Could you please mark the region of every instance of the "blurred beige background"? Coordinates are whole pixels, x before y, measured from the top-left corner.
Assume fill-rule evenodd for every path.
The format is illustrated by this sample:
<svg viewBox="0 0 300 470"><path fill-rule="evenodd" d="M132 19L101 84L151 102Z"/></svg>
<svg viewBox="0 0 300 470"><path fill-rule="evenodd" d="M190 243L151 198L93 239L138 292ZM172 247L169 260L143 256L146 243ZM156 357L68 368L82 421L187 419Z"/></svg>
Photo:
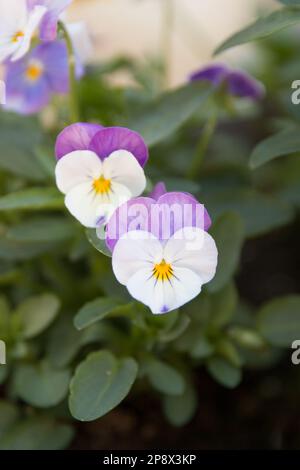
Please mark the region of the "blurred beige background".
<svg viewBox="0 0 300 470"><path fill-rule="evenodd" d="M232 33L246 25L257 17L264 10L278 7L279 3L274 0L75 0L69 11L68 18L73 21L83 20L87 22L95 44L95 59L107 59L116 54L129 54L136 57L153 56L158 54L165 47L170 51L169 58L170 73L169 84L174 85L185 81L187 74L210 60L215 46ZM251 59L251 46L244 46L225 53L220 59L225 59L233 65L237 62L241 63ZM173 32L169 46L168 37L164 39L162 26L166 18L164 8L168 2L173 2Z"/></svg>

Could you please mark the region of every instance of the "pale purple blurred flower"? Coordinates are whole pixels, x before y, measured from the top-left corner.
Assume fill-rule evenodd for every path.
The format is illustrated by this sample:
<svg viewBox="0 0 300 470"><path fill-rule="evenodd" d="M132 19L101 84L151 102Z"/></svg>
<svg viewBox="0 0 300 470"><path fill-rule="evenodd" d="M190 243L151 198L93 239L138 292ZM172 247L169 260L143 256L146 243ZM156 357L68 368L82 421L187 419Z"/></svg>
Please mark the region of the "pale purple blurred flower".
<svg viewBox="0 0 300 470"><path fill-rule="evenodd" d="M55 41L53 42L40 44L22 59L16 62L7 64L5 72L6 92L6 103L5 108L23 114L30 114L38 112L48 104L53 94L57 93L62 94L68 93L69 89L69 79L67 50L63 41Z"/></svg>

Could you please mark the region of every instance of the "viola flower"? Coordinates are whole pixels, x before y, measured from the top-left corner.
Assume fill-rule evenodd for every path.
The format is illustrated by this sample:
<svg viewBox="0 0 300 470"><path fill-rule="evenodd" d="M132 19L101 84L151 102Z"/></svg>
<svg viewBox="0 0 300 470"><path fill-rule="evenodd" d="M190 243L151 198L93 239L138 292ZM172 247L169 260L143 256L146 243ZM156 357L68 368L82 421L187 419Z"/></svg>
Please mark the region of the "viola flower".
<svg viewBox="0 0 300 470"><path fill-rule="evenodd" d="M72 2L72 0L27 0L27 4L30 11L39 6L44 7L46 11L40 26L40 39L43 41L52 41L56 39L57 35L57 26L59 18L64 11Z"/></svg>
<svg viewBox="0 0 300 470"><path fill-rule="evenodd" d="M55 170L58 189L65 194L65 204L71 214L85 226L92 228L105 224L116 208L133 197L140 195L146 187L146 180L143 168L148 158L148 150L142 138L138 133L122 127L111 127L105 128L97 124L78 123L65 128L59 135L56 142L56 157L58 161Z"/></svg>
<svg viewBox="0 0 300 470"><path fill-rule="evenodd" d="M39 111L48 104L53 93L67 94L69 89L69 79L67 49L63 41L53 41L55 42L41 44L36 47L24 58L16 62L8 64L5 71L6 93L6 103L5 108L22 114L31 114Z"/></svg>
<svg viewBox="0 0 300 470"><path fill-rule="evenodd" d="M115 233L118 216L114 215L107 225L107 244L112 250L112 264L114 273L118 281L126 287L132 297L148 306L154 314L166 313L180 307L194 298L201 292L202 285L208 282L215 276L218 254L214 240L204 229L208 225L207 215L203 206L191 196L184 193L166 193L157 200L146 198L137 198L130 201L116 211L120 218L119 230ZM126 232L124 221L120 215L125 205L129 206L128 217L135 216L135 224L131 221ZM200 206L202 207L201 216L195 217ZM160 212L162 217L156 217Z"/></svg>
<svg viewBox="0 0 300 470"><path fill-rule="evenodd" d="M30 49L31 40L37 28L41 22L47 10L47 8L41 4L35 5L30 9L28 9L26 0L0 0L0 9L1 13L0 20L0 62L2 62L9 58L14 62L24 56Z"/></svg>
<svg viewBox="0 0 300 470"><path fill-rule="evenodd" d="M232 69L223 64L212 64L193 73L190 77L190 81L210 81L216 88L224 84L229 94L242 98L248 98L253 100L257 100L263 98L265 91L263 84L244 71Z"/></svg>

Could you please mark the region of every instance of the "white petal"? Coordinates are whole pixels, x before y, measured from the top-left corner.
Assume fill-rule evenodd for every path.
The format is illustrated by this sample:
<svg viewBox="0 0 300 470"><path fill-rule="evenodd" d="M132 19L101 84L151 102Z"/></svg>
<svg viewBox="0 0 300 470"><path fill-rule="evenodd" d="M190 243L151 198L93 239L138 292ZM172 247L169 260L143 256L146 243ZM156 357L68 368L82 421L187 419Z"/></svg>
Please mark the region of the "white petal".
<svg viewBox="0 0 300 470"><path fill-rule="evenodd" d="M94 152L88 151L74 151L62 157L57 163L55 171L56 177L56 183L59 190L65 194L76 186L82 183L92 182L95 179L100 177L102 173L102 163L98 156Z"/></svg>
<svg viewBox="0 0 300 470"><path fill-rule="evenodd" d="M0 9L1 13L0 18L0 25L1 37L4 32L9 32L12 34L16 33L20 29L21 29L26 25L27 17L27 4L26 0L0 0Z"/></svg>
<svg viewBox="0 0 300 470"><path fill-rule="evenodd" d="M146 186L146 180L143 168L140 165L134 156L129 152L125 150L119 150L114 152L104 160L103 165L104 175L105 177L122 184L129 189L133 197L139 196L144 190Z"/></svg>
<svg viewBox="0 0 300 470"><path fill-rule="evenodd" d="M18 47L19 46L15 43L10 42L6 43L3 43L2 37L0 36L1 45L0 46L0 63L4 61L13 54Z"/></svg>
<svg viewBox="0 0 300 470"><path fill-rule="evenodd" d="M96 227L98 220L103 218L104 214L104 208L102 204L102 199L98 196L94 192L90 183L89 182L80 184L71 189L67 194L65 198L65 204L69 211L80 223L86 227Z"/></svg>
<svg viewBox="0 0 300 470"><path fill-rule="evenodd" d="M102 197L104 202L106 206L105 211L105 221L102 223L106 223L113 214L116 209L123 204L128 201L132 197L131 193L127 187L121 184L114 182L111 183L111 188L108 194L104 194Z"/></svg>
<svg viewBox="0 0 300 470"><path fill-rule="evenodd" d="M144 268L139 270L131 277L126 285L129 292L133 297L148 306L154 314L159 314L171 311L180 307L194 298L200 293L202 282L198 275L189 269L181 268L174 270L174 276L168 281L157 281L149 272L149 268Z"/></svg>
<svg viewBox="0 0 300 470"><path fill-rule="evenodd" d="M105 194L97 194L94 190L91 181L87 181L73 187L67 194L65 198L65 204L70 212L80 223L86 227L94 228L107 222L107 221L118 206L130 198L130 194L126 187L116 184L114 186L114 193L109 195Z"/></svg>
<svg viewBox="0 0 300 470"><path fill-rule="evenodd" d="M218 251L215 243L212 237L206 232L199 228L187 227L176 232L167 242L164 249L164 257L167 262L172 264L174 268L187 268L199 275L203 283L209 282L214 276L216 271L218 256Z"/></svg>
<svg viewBox="0 0 300 470"><path fill-rule="evenodd" d="M160 262L162 258L162 245L156 237L150 233L145 231L132 231L123 235L116 244L113 252L112 261L112 265L115 276L120 283L126 285L130 278L140 269L148 269L149 274L151 274L155 262Z"/></svg>
<svg viewBox="0 0 300 470"><path fill-rule="evenodd" d="M85 65L87 63L91 60L93 51L93 47L92 40L87 27L86 23L82 21L83 22L70 23L66 24L67 29L70 35L76 55L80 59L81 64Z"/></svg>
<svg viewBox="0 0 300 470"><path fill-rule="evenodd" d="M15 61L19 59L25 55L29 50L32 37L34 35L35 31L44 15L47 11L46 7L38 5L32 11L29 15L27 23L25 29L23 38L20 42L20 44L16 52L12 56L10 60Z"/></svg>

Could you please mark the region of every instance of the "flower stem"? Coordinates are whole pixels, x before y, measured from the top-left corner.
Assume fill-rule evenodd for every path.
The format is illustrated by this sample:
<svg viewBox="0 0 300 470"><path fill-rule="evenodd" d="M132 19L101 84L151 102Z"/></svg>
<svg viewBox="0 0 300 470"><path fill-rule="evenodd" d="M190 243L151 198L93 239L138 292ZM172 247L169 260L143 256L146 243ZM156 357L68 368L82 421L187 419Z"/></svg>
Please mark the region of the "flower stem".
<svg viewBox="0 0 300 470"><path fill-rule="evenodd" d="M66 43L68 55L69 75L69 84L70 82L69 97L70 121L72 123L79 121L79 111L77 91L76 72L76 61L72 41L68 31L65 25L62 21L59 21L59 28L63 36Z"/></svg>
<svg viewBox="0 0 300 470"><path fill-rule="evenodd" d="M191 165L187 173L187 177L191 179L197 178L199 172L202 165L205 154L215 131L217 123L217 117L215 113L212 113L205 125L198 143L196 149Z"/></svg>

